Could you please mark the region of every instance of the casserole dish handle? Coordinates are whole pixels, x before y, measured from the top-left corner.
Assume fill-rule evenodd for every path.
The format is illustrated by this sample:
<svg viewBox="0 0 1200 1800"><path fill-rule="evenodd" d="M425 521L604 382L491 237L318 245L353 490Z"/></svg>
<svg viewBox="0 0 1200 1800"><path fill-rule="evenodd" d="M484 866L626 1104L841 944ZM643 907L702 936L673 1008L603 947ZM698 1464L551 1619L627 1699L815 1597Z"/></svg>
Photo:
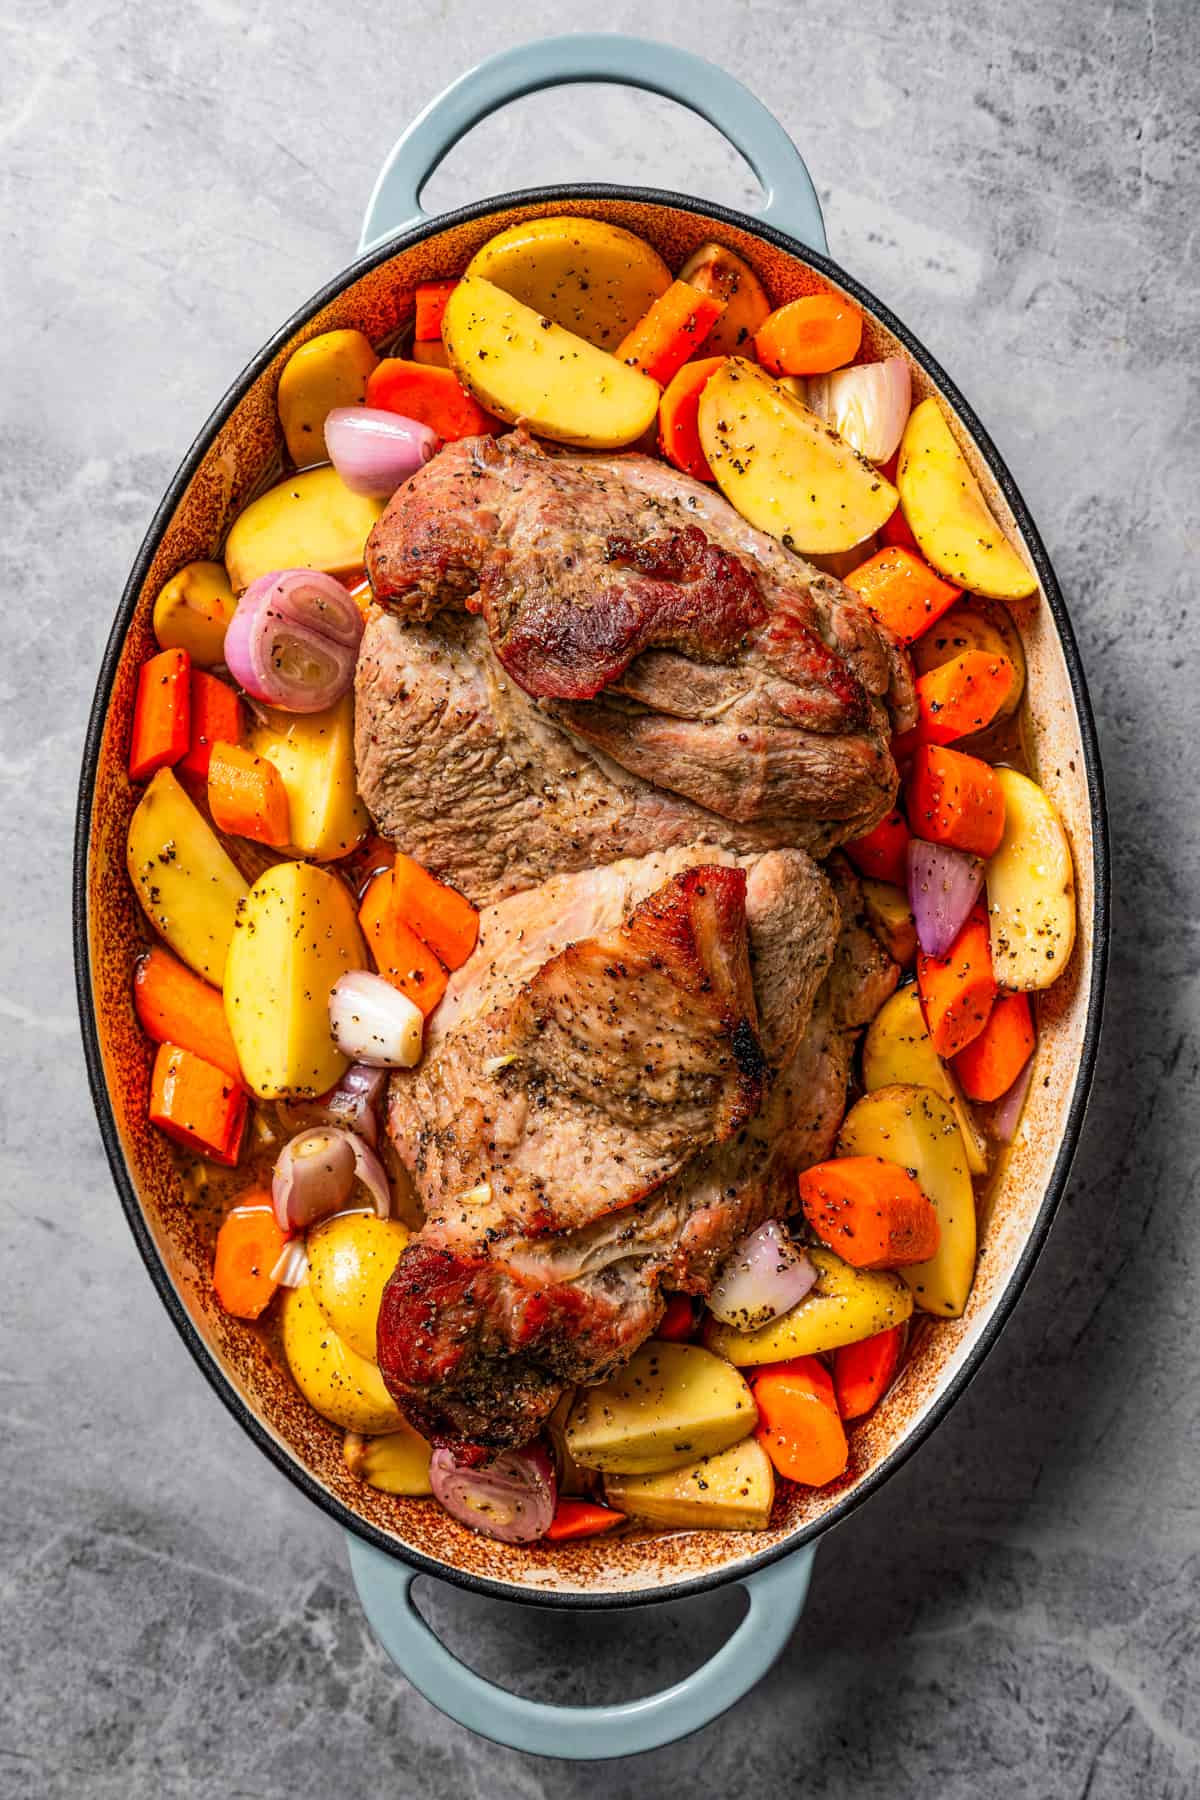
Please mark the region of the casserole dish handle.
<svg viewBox="0 0 1200 1800"><path fill-rule="evenodd" d="M500 1745L532 1754L575 1760L593 1760L631 1755L662 1747L711 1723L751 1690L775 1663L790 1637L806 1599L816 1546L804 1545L779 1562L741 1578L749 1607L731 1637L709 1661L661 1692L617 1705L565 1706L532 1701L491 1683L458 1661L417 1611L411 1591L417 1572L348 1533L349 1562L360 1600L377 1637L403 1674L435 1707L458 1723Z"/></svg>
<svg viewBox="0 0 1200 1800"><path fill-rule="evenodd" d="M811 248L825 253L827 244L819 203L805 163L781 125L748 89L726 72L685 49L618 34L582 34L540 40L490 57L449 86L424 109L394 146L378 178L366 210L359 243L362 252L426 220L420 204L421 189L441 160L464 134L503 105L545 89L574 83L603 82L640 88L685 105L712 124L745 158L765 191L759 218Z"/></svg>

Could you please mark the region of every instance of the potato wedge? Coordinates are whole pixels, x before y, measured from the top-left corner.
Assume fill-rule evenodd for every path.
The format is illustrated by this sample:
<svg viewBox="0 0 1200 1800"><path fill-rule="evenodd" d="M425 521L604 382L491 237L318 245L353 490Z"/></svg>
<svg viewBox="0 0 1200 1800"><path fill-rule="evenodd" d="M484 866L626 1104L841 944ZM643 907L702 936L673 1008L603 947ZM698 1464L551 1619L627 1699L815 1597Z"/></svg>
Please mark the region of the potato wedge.
<svg viewBox="0 0 1200 1800"><path fill-rule="evenodd" d="M897 505L897 491L827 425L753 363L733 357L705 384L699 404L699 431L703 450L722 493L752 525L768 532L799 552L824 554L851 549L880 529Z"/></svg>
<svg viewBox="0 0 1200 1800"><path fill-rule="evenodd" d="M961 1133L953 1111L944 1097L927 1087L896 1083L867 1094L850 1109L838 1135L838 1156L876 1155L908 1169L937 1211L942 1237L934 1258L898 1270L901 1280L911 1289L918 1308L940 1316L957 1317L963 1312L973 1280L976 1257L976 1219L974 1193L967 1168Z"/></svg>
<svg viewBox="0 0 1200 1800"><path fill-rule="evenodd" d="M343 1429L368 1436L400 1430L406 1424L375 1365L354 1353L334 1332L307 1284L284 1291L281 1309L282 1344L291 1375L307 1401L323 1418Z"/></svg>
<svg viewBox="0 0 1200 1800"><path fill-rule="evenodd" d="M399 1428L379 1437L366 1437L355 1431L347 1431L343 1450L344 1460L351 1473L382 1492L408 1497L426 1497L432 1493L430 1477L431 1445L404 1420Z"/></svg>
<svg viewBox="0 0 1200 1800"><path fill-rule="evenodd" d="M232 588L239 594L262 574L283 569L309 567L340 575L363 567L366 540L386 502L352 493L330 465L295 474L251 502L236 519L226 541L224 557Z"/></svg>
<svg viewBox="0 0 1200 1800"><path fill-rule="evenodd" d="M351 894L338 877L312 863L290 862L273 866L260 877L239 908L225 972L225 1010L245 1080L254 1093L265 1099L320 1095L339 1080L351 1061L333 1043L329 1027L328 996L340 974L369 965Z"/></svg>
<svg viewBox="0 0 1200 1800"><path fill-rule="evenodd" d="M324 422L334 408L365 403L367 379L379 360L367 337L355 328L325 332L300 347L289 359L280 376L276 401L289 455L299 469L328 461L324 437Z"/></svg>
<svg viewBox="0 0 1200 1800"><path fill-rule="evenodd" d="M757 1410L747 1384L727 1362L694 1345L651 1340L639 1348L624 1369L605 1383L580 1390L565 1426L565 1441L574 1460L584 1467L619 1474L644 1474L681 1467L732 1445L752 1432L757 1422Z"/></svg>
<svg viewBox="0 0 1200 1800"><path fill-rule="evenodd" d="M369 830L369 816L358 794L353 741L354 725L353 696L349 693L331 707L316 714L295 714L259 707L261 718L250 729L247 740L250 749L273 764L280 774L287 795L292 849L302 856L322 861L343 857Z"/></svg>
<svg viewBox="0 0 1200 1800"><path fill-rule="evenodd" d="M961 1131L968 1169L973 1176L987 1173L987 1145L949 1067L934 1050L921 1007L916 983L900 987L882 1007L868 1029L862 1051L863 1084L868 1093L889 1085L902 1084L930 1087L951 1105Z"/></svg>
<svg viewBox="0 0 1200 1800"><path fill-rule="evenodd" d="M815 1355L861 1340L908 1319L913 1309L913 1296L894 1273L854 1270L828 1249L812 1246L806 1251L818 1271L818 1280L804 1300L772 1322L751 1333L741 1333L709 1316L704 1327L704 1346L741 1368L806 1355Z"/></svg>
<svg viewBox="0 0 1200 1800"><path fill-rule="evenodd" d="M687 1466L662 1473L633 1476L608 1475L604 1484L605 1500L613 1507L640 1521L667 1527L740 1530L763 1530L768 1524L774 1497L775 1479L771 1461L757 1440L749 1437L739 1444Z"/></svg>
<svg viewBox="0 0 1200 1800"><path fill-rule="evenodd" d="M643 434L655 420L661 391L654 381L477 276L464 276L450 296L443 318L443 338L453 370L482 406L511 423L523 418L534 432L552 440L587 448L613 448L627 445Z"/></svg>
<svg viewBox="0 0 1200 1800"><path fill-rule="evenodd" d="M687 260L679 272L678 279L723 302L726 310L706 336L701 355L706 356L741 353L771 312L771 304L755 272L743 259L730 249L716 243L708 243L699 247Z"/></svg>
<svg viewBox="0 0 1200 1800"><path fill-rule="evenodd" d="M350 1348L371 1363L377 1360L376 1334L379 1309L384 1288L409 1240L409 1230L397 1219L381 1219L371 1212L340 1213L307 1231L308 1281L318 1305L335 1331Z"/></svg>
<svg viewBox="0 0 1200 1800"><path fill-rule="evenodd" d="M671 284L671 273L664 261L644 240L618 226L586 218L554 217L524 221L496 235L476 253L465 273L483 278L526 306L596 346L614 352L627 333Z"/></svg>
<svg viewBox="0 0 1200 1800"><path fill-rule="evenodd" d="M130 878L148 918L176 954L199 974L219 987L223 982L238 909L249 886L170 768L163 767L154 774L130 821L127 843L127 865Z"/></svg>
<svg viewBox="0 0 1200 1800"><path fill-rule="evenodd" d="M1035 782L1014 770L997 767L994 772L1005 801L1005 827L1001 843L986 865L986 884L992 958L997 982L1006 989L1029 991L1050 986L1064 969L1072 951L1076 928L1073 865L1069 841L1054 803Z"/></svg>
<svg viewBox="0 0 1200 1800"><path fill-rule="evenodd" d="M1026 664L1020 633L1003 603L980 596L969 601L957 603L911 645L910 651L917 674L922 675L971 650L980 650L991 656L1003 656L1013 665L1013 677L1011 687L997 714L996 719L1009 718L1019 707L1025 686Z"/></svg>
<svg viewBox="0 0 1200 1800"><path fill-rule="evenodd" d="M1028 596L1037 590L1037 580L992 515L978 483L958 445L935 397L930 396L915 407L906 425L899 452L897 479L904 515L925 558L935 570L964 589L1000 599Z"/></svg>
<svg viewBox="0 0 1200 1800"><path fill-rule="evenodd" d="M224 566L219 563L200 561L188 564L166 583L157 596L153 612L153 631L161 649L185 649L196 666L208 668L222 661L225 633L237 605Z"/></svg>
<svg viewBox="0 0 1200 1800"><path fill-rule="evenodd" d="M915 963L918 948L914 918L905 891L894 884L865 877L861 881L864 907L872 931L883 948L902 968L911 968Z"/></svg>

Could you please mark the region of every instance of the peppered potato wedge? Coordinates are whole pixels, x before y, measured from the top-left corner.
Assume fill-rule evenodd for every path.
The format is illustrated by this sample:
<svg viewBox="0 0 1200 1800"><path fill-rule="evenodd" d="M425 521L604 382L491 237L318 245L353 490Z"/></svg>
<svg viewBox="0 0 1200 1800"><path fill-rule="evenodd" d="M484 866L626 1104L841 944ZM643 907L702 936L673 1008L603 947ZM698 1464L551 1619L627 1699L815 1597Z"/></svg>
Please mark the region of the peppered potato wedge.
<svg viewBox="0 0 1200 1800"><path fill-rule="evenodd" d="M599 348L614 352L627 333L671 284L671 272L656 251L637 235L606 222L574 217L554 217L522 221L487 241L468 265L466 275L481 277L516 300Z"/></svg>
<svg viewBox="0 0 1200 1800"><path fill-rule="evenodd" d="M1008 990L1029 991L1050 986L1066 966L1074 943L1076 920L1072 855L1066 833L1052 800L1034 781L1012 769L997 767L994 772L1005 802L1005 829L1000 845L987 864L986 881L992 960L997 983Z"/></svg>
<svg viewBox="0 0 1200 1800"><path fill-rule="evenodd" d="M755 1438L748 1438L734 1446L676 1470L639 1476L609 1475L604 1484L605 1499L611 1506L638 1520L667 1527L742 1530L763 1530L768 1523L774 1496L774 1469L765 1451Z"/></svg>
<svg viewBox="0 0 1200 1800"><path fill-rule="evenodd" d="M935 397L931 396L915 406L906 426L899 451L897 481L905 518L925 558L937 572L970 592L1002 599L1034 594L1038 582L993 516L976 479L956 441Z"/></svg>
<svg viewBox="0 0 1200 1800"><path fill-rule="evenodd" d="M216 986L223 984L239 904L247 892L247 883L170 768L163 767L152 777L131 819L127 842L127 870L146 914L171 948L197 973Z"/></svg>
<svg viewBox="0 0 1200 1800"><path fill-rule="evenodd" d="M571 1455L581 1466L618 1474L651 1473L683 1466L726 1448L752 1432L757 1422L757 1410L747 1384L728 1362L695 1345L649 1340L622 1370L605 1383L580 1390L565 1427L565 1439Z"/></svg>

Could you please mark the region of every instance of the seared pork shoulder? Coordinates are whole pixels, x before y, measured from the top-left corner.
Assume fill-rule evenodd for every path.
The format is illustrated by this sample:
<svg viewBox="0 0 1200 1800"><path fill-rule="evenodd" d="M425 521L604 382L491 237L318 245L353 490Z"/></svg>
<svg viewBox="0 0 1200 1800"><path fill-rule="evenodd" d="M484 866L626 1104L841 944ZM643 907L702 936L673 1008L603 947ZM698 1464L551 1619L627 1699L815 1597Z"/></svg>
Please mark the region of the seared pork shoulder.
<svg viewBox="0 0 1200 1800"><path fill-rule="evenodd" d="M904 655L849 591L749 525L714 491L648 457L548 454L520 429L499 440L478 437L449 445L398 492L370 535L366 560L376 598L393 610L369 625L359 658L356 747L361 792L381 829L484 899L553 873L672 844L706 839L747 851L788 843L821 851L867 829L892 804L897 780L889 736L912 723L912 683Z"/></svg>
<svg viewBox="0 0 1200 1800"><path fill-rule="evenodd" d="M556 879L484 910L477 952L455 977L430 1027L422 1066L391 1080L389 1131L425 1205L426 1223L393 1272L379 1316L379 1365L390 1390L415 1425L439 1441L499 1447L526 1442L542 1426L566 1383L603 1380L655 1329L667 1289L705 1294L726 1251L751 1225L795 1206L793 1170L824 1155L841 1118L853 1034L895 983L895 970L854 917L856 881L839 872L842 898L803 852L785 849L742 860L706 845L695 845Z"/></svg>

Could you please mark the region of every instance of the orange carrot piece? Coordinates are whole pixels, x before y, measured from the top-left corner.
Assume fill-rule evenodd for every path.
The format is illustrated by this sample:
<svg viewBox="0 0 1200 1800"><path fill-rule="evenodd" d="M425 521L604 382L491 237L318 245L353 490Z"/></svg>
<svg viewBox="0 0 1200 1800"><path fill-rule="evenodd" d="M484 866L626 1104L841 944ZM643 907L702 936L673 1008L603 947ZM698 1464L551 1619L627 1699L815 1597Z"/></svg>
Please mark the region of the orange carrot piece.
<svg viewBox="0 0 1200 1800"><path fill-rule="evenodd" d="M450 295L458 284L456 279L418 283L415 292L415 327L414 334L416 342L440 341L443 314Z"/></svg>
<svg viewBox="0 0 1200 1800"><path fill-rule="evenodd" d="M139 958L134 974L134 1005L141 1025L155 1043L171 1043L190 1051L240 1081L240 1066L228 1024L221 992L194 973L162 946L156 945Z"/></svg>
<svg viewBox="0 0 1200 1800"><path fill-rule="evenodd" d="M446 441L490 433L496 429L496 421L478 405L450 370L391 356L380 361L367 380L366 406L394 412L427 425Z"/></svg>
<svg viewBox="0 0 1200 1800"><path fill-rule="evenodd" d="M415 341L412 347L412 361L424 366L432 366L449 369L449 356L440 337L434 340Z"/></svg>
<svg viewBox="0 0 1200 1800"><path fill-rule="evenodd" d="M448 970L456 970L466 962L473 951L478 937L479 915L475 908L455 889L438 881L413 859L402 853L395 853L392 883L392 902L401 921L429 947Z"/></svg>
<svg viewBox="0 0 1200 1800"><path fill-rule="evenodd" d="M620 360L640 370L665 387L689 358L698 350L725 308L725 302L677 279L652 305L640 321L632 327L615 352Z"/></svg>
<svg viewBox="0 0 1200 1800"><path fill-rule="evenodd" d="M922 675L915 684L920 716L915 741L945 745L960 737L985 729L995 718L1012 689L1015 671L1008 657L979 650L969 650Z"/></svg>
<svg viewBox="0 0 1200 1800"><path fill-rule="evenodd" d="M892 545L877 552L844 578L844 583L892 633L902 644L910 644L930 626L959 598L961 590L941 578L911 550Z"/></svg>
<svg viewBox="0 0 1200 1800"><path fill-rule="evenodd" d="M899 1324L858 1342L838 1348L833 1355L833 1381L840 1415L843 1420L855 1419L871 1411L891 1385L898 1366L904 1339L905 1326Z"/></svg>
<svg viewBox="0 0 1200 1800"><path fill-rule="evenodd" d="M859 872L865 876L904 888L907 880L907 846L911 835L903 815L894 808L866 834L842 846Z"/></svg>
<svg viewBox="0 0 1200 1800"><path fill-rule="evenodd" d="M622 1523L626 1515L596 1503L580 1499L563 1498L558 1501L552 1522L544 1534L545 1541L562 1542L593 1536L610 1530Z"/></svg>
<svg viewBox="0 0 1200 1800"><path fill-rule="evenodd" d="M695 1312L691 1298L686 1295L677 1293L670 1296L665 1310L654 1332L654 1336L665 1341L680 1342L689 1340L694 1334L696 1322Z"/></svg>
<svg viewBox="0 0 1200 1800"><path fill-rule="evenodd" d="M862 315L849 300L827 292L804 296L781 307L771 313L754 337L759 360L772 374L805 375L831 372L851 362L859 347L862 331Z"/></svg>
<svg viewBox="0 0 1200 1800"><path fill-rule="evenodd" d="M822 1487L845 1471L848 1459L848 1443L837 1407L832 1378L822 1364L811 1355L764 1367L751 1383L760 1418L755 1434L777 1471L786 1478L814 1487Z"/></svg>
<svg viewBox="0 0 1200 1800"><path fill-rule="evenodd" d="M161 767L177 763L187 752L190 740L190 658L186 649L165 649L147 660L140 668L134 712L128 773L133 780L142 781Z"/></svg>
<svg viewBox="0 0 1200 1800"><path fill-rule="evenodd" d="M180 770L201 780L207 780L212 749L215 742L237 743L241 733L241 718L239 697L228 684L202 670L192 669L190 679L190 747L178 766Z"/></svg>
<svg viewBox="0 0 1200 1800"><path fill-rule="evenodd" d="M936 1253L941 1234L936 1210L908 1170L876 1156L837 1158L811 1167L799 1176L799 1190L805 1218L821 1240L853 1267L870 1270L891 1269L928 1260Z"/></svg>
<svg viewBox="0 0 1200 1800"><path fill-rule="evenodd" d="M287 792L279 772L269 760L237 744L221 742L213 745L208 773L208 803L214 822L220 830L276 847L287 846L290 835L290 808Z"/></svg>
<svg viewBox="0 0 1200 1800"><path fill-rule="evenodd" d="M966 1094L974 1101L987 1102L999 1099L1013 1084L1031 1056L1036 1040L1031 1010L1027 994L1021 992L998 995L983 1031L954 1058L954 1072Z"/></svg>
<svg viewBox="0 0 1200 1800"><path fill-rule="evenodd" d="M993 970L987 914L983 903L977 903L944 958L918 953L917 980L925 1020L934 1049L944 1058L954 1057L984 1031L998 991Z"/></svg>
<svg viewBox="0 0 1200 1800"><path fill-rule="evenodd" d="M277 1285L270 1275L291 1236L277 1224L269 1194L250 1195L225 1217L217 1236L213 1276L214 1288L224 1311L239 1319L254 1320L260 1317L274 1295Z"/></svg>
<svg viewBox="0 0 1200 1800"><path fill-rule="evenodd" d="M715 479L700 442L698 423L698 410L701 394L709 379L726 359L718 356L686 362L670 381L663 394L659 410L659 444L664 456L677 468L695 479L710 482Z"/></svg>
<svg viewBox="0 0 1200 1800"><path fill-rule="evenodd" d="M247 1095L241 1084L222 1069L177 1044L162 1043L157 1053L152 1075L149 1120L177 1142L225 1166L236 1166L247 1112Z"/></svg>
<svg viewBox="0 0 1200 1800"><path fill-rule="evenodd" d="M876 534L882 545L900 547L919 553L919 547L903 512L902 506L898 504L889 518ZM894 488L897 484L897 474L899 455L898 449L880 471Z"/></svg>
<svg viewBox="0 0 1200 1800"><path fill-rule="evenodd" d="M359 910L359 920L379 974L407 995L428 1018L444 994L448 981L447 972L434 954L400 918L392 901L392 870L388 869L375 876L366 889Z"/></svg>
<svg viewBox="0 0 1200 1800"><path fill-rule="evenodd" d="M920 745L914 754L906 789L906 811L913 835L984 857L994 854L1004 833L1005 813L1003 794L992 768L980 759L939 745Z"/></svg>

